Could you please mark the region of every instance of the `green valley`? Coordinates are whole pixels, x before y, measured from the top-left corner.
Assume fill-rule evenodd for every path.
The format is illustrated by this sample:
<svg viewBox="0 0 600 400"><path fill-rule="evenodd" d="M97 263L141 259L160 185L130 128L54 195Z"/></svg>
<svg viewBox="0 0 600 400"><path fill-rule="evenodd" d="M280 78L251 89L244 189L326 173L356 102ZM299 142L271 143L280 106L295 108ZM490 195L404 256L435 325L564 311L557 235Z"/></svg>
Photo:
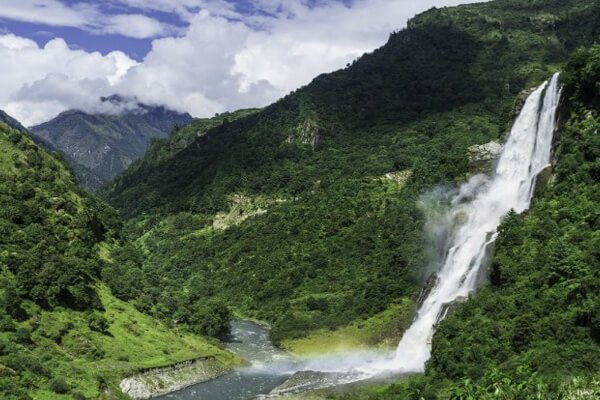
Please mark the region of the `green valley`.
<svg viewBox="0 0 600 400"><path fill-rule="evenodd" d="M461 182L468 170L467 147L503 137L514 116L515 100L520 93L547 78L563 64L577 46L593 43L598 3L581 1L504 1L431 10L409 21L408 29L392 34L385 46L361 58L344 70L317 77L312 83L259 112L222 122L173 155L162 158L150 157L118 177L108 189L107 198L128 220L127 231L138 252L134 277L144 276L144 283L126 295L152 315L194 325L188 316L204 308L206 301L232 308L239 314L272 322L274 341L303 337L319 329L337 329L384 311L388 306L416 298L427 275L426 267L428 257L423 246L423 213L419 201L422 192L433 185ZM236 209L242 220L224 229L214 229L222 217ZM238 204L240 198L248 199L247 210ZM120 277L131 272L120 270Z"/></svg>
<svg viewBox="0 0 600 400"><path fill-rule="evenodd" d="M294 395L294 399L386 400L390 399L515 400L600 398L600 4L596 0L497 0L454 7L433 8L409 20L406 28L392 32L383 46L356 59L340 70L322 75L266 107L220 113L211 118L195 118L158 106L119 115L67 111L30 133L18 121L0 111L0 398L10 400L64 400L145 398L181 388L182 377L158 377L150 394L136 385L154 372L201 364L202 372L185 383L215 379L233 387L249 377L267 381L269 389L306 378L326 383L328 374L341 376L342 385ZM352 375L379 362L379 354L396 361L394 349L441 278L442 262L456 249L448 245L462 227L473 227L466 237L486 223L468 225L471 202L493 185L494 169L516 118L531 108L529 127L537 135L544 126L558 129L545 143L532 139L530 155L545 145L548 151L540 168L512 180L530 196L520 214L507 207L498 217L467 266L482 265L475 275L477 289L443 302L429 326L431 354L423 369L379 370L362 383ZM249 370L228 372L252 364L233 351L244 342L231 332L241 323L259 323L246 333L262 339L253 351L269 353ZM365 358L365 364L339 372L318 368L320 362L344 364L343 353ZM477 204L499 209L508 202L500 190L492 201ZM549 114L545 95L561 101ZM217 106L203 97L191 97L209 109ZM197 398L194 390L177 394L183 399ZM139 74L149 57L130 67ZM553 76L554 90L538 86ZM558 122L541 119L557 110ZM473 276L465 273L456 278L462 285ZM184 37L168 37L173 49ZM458 204L456 213L435 219ZM157 72L161 84L169 79Z"/></svg>
<svg viewBox="0 0 600 400"><path fill-rule="evenodd" d="M1 207L0 226L0 396L4 399L43 399L126 398L119 389L120 380L141 370L202 358L214 359L223 371L240 362L215 344L186 332L171 329L135 309L132 305L116 299L101 281L102 271L113 263L106 254L119 247L120 223L114 211L76 186L68 169L62 161L44 151L30 140L25 132L0 124Z"/></svg>

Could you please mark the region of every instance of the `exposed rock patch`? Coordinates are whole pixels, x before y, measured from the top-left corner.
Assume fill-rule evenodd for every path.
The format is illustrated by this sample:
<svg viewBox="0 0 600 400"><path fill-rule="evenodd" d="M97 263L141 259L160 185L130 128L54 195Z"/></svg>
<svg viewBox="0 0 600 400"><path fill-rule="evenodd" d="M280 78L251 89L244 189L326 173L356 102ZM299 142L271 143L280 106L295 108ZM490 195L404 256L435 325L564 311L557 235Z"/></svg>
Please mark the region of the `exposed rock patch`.
<svg viewBox="0 0 600 400"><path fill-rule="evenodd" d="M287 143L299 142L303 144L310 145L314 149L320 144L322 137L322 128L318 126L316 122L311 119L306 119L296 126L292 131L288 133Z"/></svg>
<svg viewBox="0 0 600 400"><path fill-rule="evenodd" d="M488 143L479 145L473 145L468 148L469 168L471 173L489 173L493 168L495 162L502 152L503 149L503 145L495 141L493 141Z"/></svg>
<svg viewBox="0 0 600 400"><path fill-rule="evenodd" d="M398 171L390 172L384 175L382 179L385 181L389 181L397 183L399 186L403 187L408 181L411 177L414 171L410 170L400 170L402 171Z"/></svg>
<svg viewBox="0 0 600 400"><path fill-rule="evenodd" d="M228 211L217 213L213 220L212 228L218 230L225 230L232 226L239 225L251 217L262 215L267 213L269 207L275 204L280 204L291 200L280 198L268 198L263 196L251 197L240 193L229 196L230 208Z"/></svg>
<svg viewBox="0 0 600 400"><path fill-rule="evenodd" d="M213 228L219 230L224 230L232 226L241 224L250 217L265 214L267 210L261 207L250 197L240 194L234 194L231 199L231 209L227 212L221 212L217 213L213 221Z"/></svg>
<svg viewBox="0 0 600 400"><path fill-rule="evenodd" d="M213 357L204 358L180 363L167 367L151 369L142 372L134 376L121 380L120 387L122 391L134 400L143 400L152 398L179 390L192 385L213 379L229 371L228 368Z"/></svg>

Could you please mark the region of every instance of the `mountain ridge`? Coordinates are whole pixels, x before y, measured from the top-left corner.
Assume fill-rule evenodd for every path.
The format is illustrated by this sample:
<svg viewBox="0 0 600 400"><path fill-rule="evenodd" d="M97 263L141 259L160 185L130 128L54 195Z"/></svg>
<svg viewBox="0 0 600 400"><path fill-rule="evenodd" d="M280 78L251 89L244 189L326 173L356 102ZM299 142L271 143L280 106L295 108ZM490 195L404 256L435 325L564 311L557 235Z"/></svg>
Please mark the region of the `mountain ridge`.
<svg viewBox="0 0 600 400"><path fill-rule="evenodd" d="M216 126L171 158L167 157L157 165L126 171L108 186L107 199L128 219L133 241L150 256L142 263L142 269L163 273L162 290L149 308L157 312L161 296L179 297L167 315L187 315L194 306L180 290L202 293L218 293L221 301L245 314L272 322L275 341L293 339L319 329L335 329L384 311L391 304L415 300L426 277L426 252L422 245L424 211L420 209L422 192L434 185L450 185L463 179L468 170L468 147L501 138L511 122L516 101L522 91L540 84L565 64L572 49L592 43L599 34L593 22L600 5L592 0L541 1L498 0L494 2L431 10L412 19L406 29L392 34L384 47L365 55L344 70L316 77L310 84L295 91L260 112ZM222 231L212 229L221 216L235 210L249 218ZM383 178L392 172L408 177L399 185Z"/></svg>
<svg viewBox="0 0 600 400"><path fill-rule="evenodd" d="M107 114L92 114L79 110L67 110L48 122L32 127L30 131L34 138L51 150L63 152L75 172L79 182L88 189L95 190L123 170L134 161L143 155L152 138L167 137L175 127L184 125L192 121L192 117L186 113L182 114L168 109L162 106L150 106L126 100L120 97L111 96L102 100L122 109L117 113Z"/></svg>

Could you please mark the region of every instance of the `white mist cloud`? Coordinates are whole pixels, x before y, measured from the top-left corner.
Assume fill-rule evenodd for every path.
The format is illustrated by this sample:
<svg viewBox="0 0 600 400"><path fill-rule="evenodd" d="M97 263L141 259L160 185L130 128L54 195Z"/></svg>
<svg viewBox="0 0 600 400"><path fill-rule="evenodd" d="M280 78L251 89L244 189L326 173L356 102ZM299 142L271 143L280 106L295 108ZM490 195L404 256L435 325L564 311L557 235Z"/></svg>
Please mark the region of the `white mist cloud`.
<svg viewBox="0 0 600 400"><path fill-rule="evenodd" d="M69 108L77 108L93 111L98 104L98 98L112 93L129 69L137 63L121 52L112 52L106 55L95 52L91 53L69 48L63 39L53 39L43 47L39 47L35 42L9 34L0 36L0 56L1 64L0 85L0 103L6 112L28 125L40 123Z"/></svg>
<svg viewBox="0 0 600 400"><path fill-rule="evenodd" d="M355 0L351 7L335 0L323 0L310 8L303 0L260 0L252 2L253 10L240 14L231 3L221 0L112 0L112 2L146 9L177 13L188 21L189 25L180 36L154 39L151 50L141 63L137 63L122 52L115 52L105 55L70 49L62 39L53 39L42 49L32 41L9 34L0 35L0 58L3 72L0 76L0 106L27 125L40 123L69 108L97 110L98 98L116 93L137 97L146 103L166 105L177 110L190 112L193 116L209 116L217 112L245 107L265 106L291 91L308 83L314 76L341 68L361 55L383 45L392 31L404 27L410 17L433 6L455 5L465 0ZM148 18L113 16L103 16L105 24L95 29L106 32L119 33L126 30L128 36L147 37L172 28ZM55 19L59 18L61 3L53 0L18 0L32 8L39 2L46 3ZM63 18L77 22L77 17L91 11L83 3L74 15L66 13ZM19 11L2 5L0 15ZM5 0L14 5L15 1Z"/></svg>
<svg viewBox="0 0 600 400"><path fill-rule="evenodd" d="M143 15L133 14L121 14L112 16L106 18L104 24L93 31L99 33L116 34L139 39L157 37L176 32L176 29L155 19Z"/></svg>

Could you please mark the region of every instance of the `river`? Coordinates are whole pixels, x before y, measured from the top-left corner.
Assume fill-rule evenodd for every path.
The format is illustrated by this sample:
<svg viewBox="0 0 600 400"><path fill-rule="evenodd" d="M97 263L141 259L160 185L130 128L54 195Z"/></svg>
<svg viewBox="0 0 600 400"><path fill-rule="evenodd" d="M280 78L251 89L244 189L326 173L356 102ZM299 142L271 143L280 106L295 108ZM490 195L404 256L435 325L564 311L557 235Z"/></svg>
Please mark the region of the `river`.
<svg viewBox="0 0 600 400"><path fill-rule="evenodd" d="M163 396L158 398L165 400L242 400L251 399L261 394L267 394L276 387L283 383L293 372L291 367L293 360L288 354L275 347L270 340L270 335L267 328L258 324L248 321L239 320L232 322L232 338L229 342L225 343L227 350L251 363L249 367L241 368L213 380L195 385L174 393ZM281 368L273 368L274 364Z"/></svg>
<svg viewBox="0 0 600 400"><path fill-rule="evenodd" d="M277 397L272 391L277 388L277 394L302 392L338 386L373 378L374 374L364 371L371 363L378 364L393 357L393 352L385 351L348 351L341 353L330 354L319 357L301 358L295 357L279 349L272 344L268 328L250 321L239 320L232 322L232 339L224 344L227 350L251 363L249 367L240 368L213 380L207 381L158 398L164 400L244 400Z"/></svg>

